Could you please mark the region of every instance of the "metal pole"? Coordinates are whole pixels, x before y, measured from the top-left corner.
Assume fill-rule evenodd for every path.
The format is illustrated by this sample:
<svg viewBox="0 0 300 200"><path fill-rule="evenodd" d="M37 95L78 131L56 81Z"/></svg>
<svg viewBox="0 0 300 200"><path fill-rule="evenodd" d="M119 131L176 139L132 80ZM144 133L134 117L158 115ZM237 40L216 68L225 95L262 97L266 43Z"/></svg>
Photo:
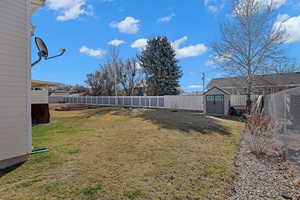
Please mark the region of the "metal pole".
<svg viewBox="0 0 300 200"><path fill-rule="evenodd" d="M203 87L203 93L205 90L205 73L203 71L202 75Z"/></svg>

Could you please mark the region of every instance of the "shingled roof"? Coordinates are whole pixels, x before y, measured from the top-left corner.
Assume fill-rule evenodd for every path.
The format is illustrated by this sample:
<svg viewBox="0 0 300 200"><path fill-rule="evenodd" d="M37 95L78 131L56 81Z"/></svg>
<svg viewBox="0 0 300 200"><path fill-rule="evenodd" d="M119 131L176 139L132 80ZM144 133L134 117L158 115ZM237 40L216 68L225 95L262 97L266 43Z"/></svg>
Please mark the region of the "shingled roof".
<svg viewBox="0 0 300 200"><path fill-rule="evenodd" d="M275 87L300 86L300 72L295 72L293 73L272 74L266 75L256 75L254 78L253 87ZM247 86L247 82L245 77L230 77L228 78L219 78L211 80L207 87L209 89L213 87L228 88L246 88Z"/></svg>

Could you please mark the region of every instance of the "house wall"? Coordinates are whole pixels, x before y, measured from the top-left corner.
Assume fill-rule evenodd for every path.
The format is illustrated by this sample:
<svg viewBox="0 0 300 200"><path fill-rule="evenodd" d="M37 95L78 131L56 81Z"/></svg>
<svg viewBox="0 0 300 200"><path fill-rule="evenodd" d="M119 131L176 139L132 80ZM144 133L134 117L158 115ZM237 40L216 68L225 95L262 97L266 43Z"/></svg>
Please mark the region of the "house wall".
<svg viewBox="0 0 300 200"><path fill-rule="evenodd" d="M32 96L32 104L48 104L48 88L41 88L41 90L31 90Z"/></svg>
<svg viewBox="0 0 300 200"><path fill-rule="evenodd" d="M31 77L30 48L30 27L31 5L29 0L1 0L0 3L0 83L0 139L0 168L6 167L24 159L31 151L31 118L30 109L31 99L30 95L31 85L30 81Z"/></svg>

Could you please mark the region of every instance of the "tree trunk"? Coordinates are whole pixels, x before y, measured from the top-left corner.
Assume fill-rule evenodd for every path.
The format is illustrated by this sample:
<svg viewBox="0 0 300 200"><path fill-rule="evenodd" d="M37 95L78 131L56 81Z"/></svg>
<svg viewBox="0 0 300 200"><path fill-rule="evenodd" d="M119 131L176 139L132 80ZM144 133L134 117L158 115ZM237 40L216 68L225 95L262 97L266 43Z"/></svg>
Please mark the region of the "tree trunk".
<svg viewBox="0 0 300 200"><path fill-rule="evenodd" d="M251 99L252 89L252 83L249 77L248 82L247 95L246 108L246 112L249 114L251 114L251 107L252 103Z"/></svg>

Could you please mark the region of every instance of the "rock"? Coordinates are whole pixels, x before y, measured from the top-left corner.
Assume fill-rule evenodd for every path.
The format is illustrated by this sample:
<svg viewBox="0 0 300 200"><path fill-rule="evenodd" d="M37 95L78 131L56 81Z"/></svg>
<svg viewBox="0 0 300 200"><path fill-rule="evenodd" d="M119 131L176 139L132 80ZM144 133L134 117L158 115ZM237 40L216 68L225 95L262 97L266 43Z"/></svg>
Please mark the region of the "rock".
<svg viewBox="0 0 300 200"><path fill-rule="evenodd" d="M281 197L285 199L292 200L293 198L285 194L281 195Z"/></svg>
<svg viewBox="0 0 300 200"><path fill-rule="evenodd" d="M296 187L300 188L300 178L296 179L293 181L293 183Z"/></svg>

